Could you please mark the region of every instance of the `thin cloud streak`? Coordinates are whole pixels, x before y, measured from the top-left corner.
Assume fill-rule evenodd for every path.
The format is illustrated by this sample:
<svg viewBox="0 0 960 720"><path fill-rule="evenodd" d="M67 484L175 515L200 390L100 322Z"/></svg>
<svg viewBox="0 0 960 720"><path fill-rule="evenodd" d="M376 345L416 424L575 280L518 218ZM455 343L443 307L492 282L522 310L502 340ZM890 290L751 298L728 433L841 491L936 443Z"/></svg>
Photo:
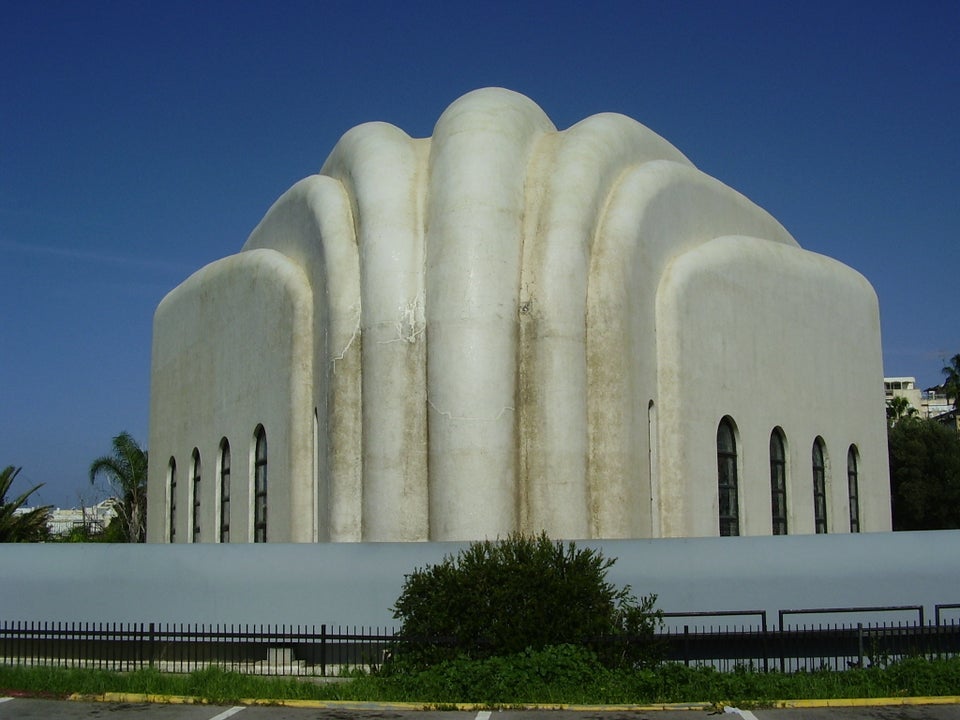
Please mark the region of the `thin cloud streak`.
<svg viewBox="0 0 960 720"><path fill-rule="evenodd" d="M154 258L132 257L126 257L91 251L40 245L36 245L13 241L0 239L0 250L6 250L66 260L78 260L91 263L174 272L186 276L196 270L195 265L187 262L179 263Z"/></svg>

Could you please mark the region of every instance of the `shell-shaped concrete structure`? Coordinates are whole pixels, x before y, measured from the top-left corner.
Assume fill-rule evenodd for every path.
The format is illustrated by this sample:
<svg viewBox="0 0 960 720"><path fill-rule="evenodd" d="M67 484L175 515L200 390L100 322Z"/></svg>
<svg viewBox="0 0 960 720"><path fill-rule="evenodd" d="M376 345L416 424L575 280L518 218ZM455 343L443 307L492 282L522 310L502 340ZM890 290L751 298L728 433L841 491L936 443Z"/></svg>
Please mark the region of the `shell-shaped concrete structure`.
<svg viewBox="0 0 960 720"><path fill-rule="evenodd" d="M600 113L560 132L532 100L504 89L483 89L458 99L440 116L431 139L414 139L387 123L368 123L345 133L319 172L295 185L274 204L239 253L199 270L165 298L156 312L153 351L148 534L150 541L383 541L464 540L543 530L563 538L618 538L890 529L878 308L874 292L865 278L838 262L803 250L773 217L733 190L699 171L666 140L624 115ZM717 449L720 429L735 445ZM770 459L775 437L783 460Z"/></svg>

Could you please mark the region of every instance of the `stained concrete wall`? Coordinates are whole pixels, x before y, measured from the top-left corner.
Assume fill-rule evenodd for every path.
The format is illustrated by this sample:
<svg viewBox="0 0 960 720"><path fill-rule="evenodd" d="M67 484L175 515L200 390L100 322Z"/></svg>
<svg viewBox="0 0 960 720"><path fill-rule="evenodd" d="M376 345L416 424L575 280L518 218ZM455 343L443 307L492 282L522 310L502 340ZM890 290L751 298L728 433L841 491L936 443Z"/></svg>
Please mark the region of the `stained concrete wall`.
<svg viewBox="0 0 960 720"><path fill-rule="evenodd" d="M786 442L787 527L790 533L814 533L812 445L821 436L827 453L828 532L850 532L847 465L848 450L853 445L859 454L860 530L879 531L891 529L883 399L877 390L882 374L876 294L862 276L834 260L787 245L741 236L718 238L672 260L659 286L657 301L658 343L660 368L661 514L665 536L704 536L717 532L716 447L712 440L724 415L737 425L741 534L754 535L771 533L770 434L779 427Z"/></svg>
<svg viewBox="0 0 960 720"><path fill-rule="evenodd" d="M490 88L461 97L440 116L431 139L414 139L385 122L361 125L343 136L317 175L301 181L275 203L239 253L195 275L160 304L155 325L148 538L163 542L167 459L176 456L183 489L193 445L208 457L210 444L238 428L264 423L270 442L270 539L305 541L448 541L493 537L517 530L570 538L626 538L717 534L716 423L725 413L758 428L777 416L789 425L793 467L800 474L803 437L827 434L835 467L839 445L857 444L863 462L861 515L868 530L890 527L882 411L878 413L879 324L875 296L859 275L804 251L775 219L735 191L699 171L670 143L628 117L604 113L559 132L534 102L508 90ZM769 533L769 477L751 443L742 468L744 532ZM744 293L716 279L723 273L746 279L757 269L786 282L760 282ZM803 483L790 481L797 532L808 532ZM708 337L718 329L736 351L712 363ZM757 252L721 252L724 236L753 237ZM682 287L663 275L687 266L701 268ZM831 518L843 515L842 484L833 482ZM206 526L219 524L213 495L202 503ZM811 354L814 318L823 330L825 352ZM773 309L781 309L782 334L766 332ZM782 401L766 408L773 371ZM770 348L741 362L763 335ZM844 306L842 313L821 313L829 305ZM239 332L220 330L225 317Z"/></svg>
<svg viewBox="0 0 960 720"><path fill-rule="evenodd" d="M200 542L215 542L219 540L220 477L220 447L224 437L230 442L230 535L233 542L253 541L254 434L259 424L267 430L269 517L268 540L283 542L314 540L314 509L312 413L313 296L302 269L274 250L257 250L225 258L199 271L165 298L155 316L151 397L150 461L148 485L148 539L153 542L170 541L170 459L176 467L175 541L190 542L194 539L194 503L200 501ZM201 483L195 494L193 450L199 451ZM306 482L290 483L289 477L302 477Z"/></svg>

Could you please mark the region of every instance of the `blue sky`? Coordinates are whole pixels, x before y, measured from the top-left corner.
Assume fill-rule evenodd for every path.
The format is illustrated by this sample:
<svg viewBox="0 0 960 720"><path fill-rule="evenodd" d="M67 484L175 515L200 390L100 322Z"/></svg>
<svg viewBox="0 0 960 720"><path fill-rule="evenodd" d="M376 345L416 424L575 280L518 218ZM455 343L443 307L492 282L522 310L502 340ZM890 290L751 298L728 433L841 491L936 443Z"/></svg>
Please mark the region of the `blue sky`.
<svg viewBox="0 0 960 720"><path fill-rule="evenodd" d="M860 271L875 285L880 301L886 375L914 375L923 387L939 383L942 359L960 351L957 293L960 158L960 2L885 3L674 0L670 2L182 2L0 1L0 251L3 353L0 362L0 465L24 466L18 483L45 483L38 500L66 507L101 498L86 480L90 460L109 451L112 436L125 429L147 442L152 311L166 293L202 265L237 251L274 200L295 181L317 171L341 134L371 119L391 122L414 136L428 136L444 107L478 86L504 86L530 96L561 129L599 111L629 114L665 137L700 167L767 209L808 249L832 256Z"/></svg>

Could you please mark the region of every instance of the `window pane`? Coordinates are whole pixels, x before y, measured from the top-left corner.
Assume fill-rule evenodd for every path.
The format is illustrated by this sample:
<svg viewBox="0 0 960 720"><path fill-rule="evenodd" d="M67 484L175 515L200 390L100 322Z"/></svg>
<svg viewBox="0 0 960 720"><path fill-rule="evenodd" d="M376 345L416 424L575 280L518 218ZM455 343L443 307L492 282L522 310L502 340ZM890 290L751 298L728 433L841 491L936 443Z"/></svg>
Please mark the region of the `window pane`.
<svg viewBox="0 0 960 720"><path fill-rule="evenodd" d="M254 483L254 542L266 542L267 536L267 445L264 428L260 425L256 432Z"/></svg>
<svg viewBox="0 0 960 720"><path fill-rule="evenodd" d="M169 479L169 540L171 543L175 542L176 524L176 488L177 484L176 475L176 461L171 457L169 463L168 471Z"/></svg>
<svg viewBox="0 0 960 720"><path fill-rule="evenodd" d="M848 486L850 529L851 533L856 533L860 532L859 519L858 474L857 453L855 446L851 446L848 452L847 470L848 472Z"/></svg>
<svg viewBox="0 0 960 720"><path fill-rule="evenodd" d="M770 467L771 491L772 534L777 535L787 535L787 521L785 473L786 464L783 438L779 430L775 430L771 433L770 442Z"/></svg>
<svg viewBox="0 0 960 720"><path fill-rule="evenodd" d="M719 532L720 536L734 536L739 534L738 503L738 488L736 443L732 423L728 418L724 418L719 425L717 435Z"/></svg>
<svg viewBox="0 0 960 720"><path fill-rule="evenodd" d="M201 482L201 462L199 452L195 449L193 455L193 476L192 480L193 510L192 518L193 526L193 542L200 542L200 506L201 496L200 492Z"/></svg>
<svg viewBox="0 0 960 720"><path fill-rule="evenodd" d="M224 438L221 445L220 498L220 525L219 534L221 543L229 543L230 525L230 449L228 441Z"/></svg>
<svg viewBox="0 0 960 720"><path fill-rule="evenodd" d="M827 532L827 511L824 456L822 440L818 437L814 443L812 451L813 479L815 522L815 529L817 533L822 534Z"/></svg>
<svg viewBox="0 0 960 720"><path fill-rule="evenodd" d="M728 454L735 454L736 451L734 435L732 429L727 421L723 421L718 430L717 442L718 444L718 452Z"/></svg>

